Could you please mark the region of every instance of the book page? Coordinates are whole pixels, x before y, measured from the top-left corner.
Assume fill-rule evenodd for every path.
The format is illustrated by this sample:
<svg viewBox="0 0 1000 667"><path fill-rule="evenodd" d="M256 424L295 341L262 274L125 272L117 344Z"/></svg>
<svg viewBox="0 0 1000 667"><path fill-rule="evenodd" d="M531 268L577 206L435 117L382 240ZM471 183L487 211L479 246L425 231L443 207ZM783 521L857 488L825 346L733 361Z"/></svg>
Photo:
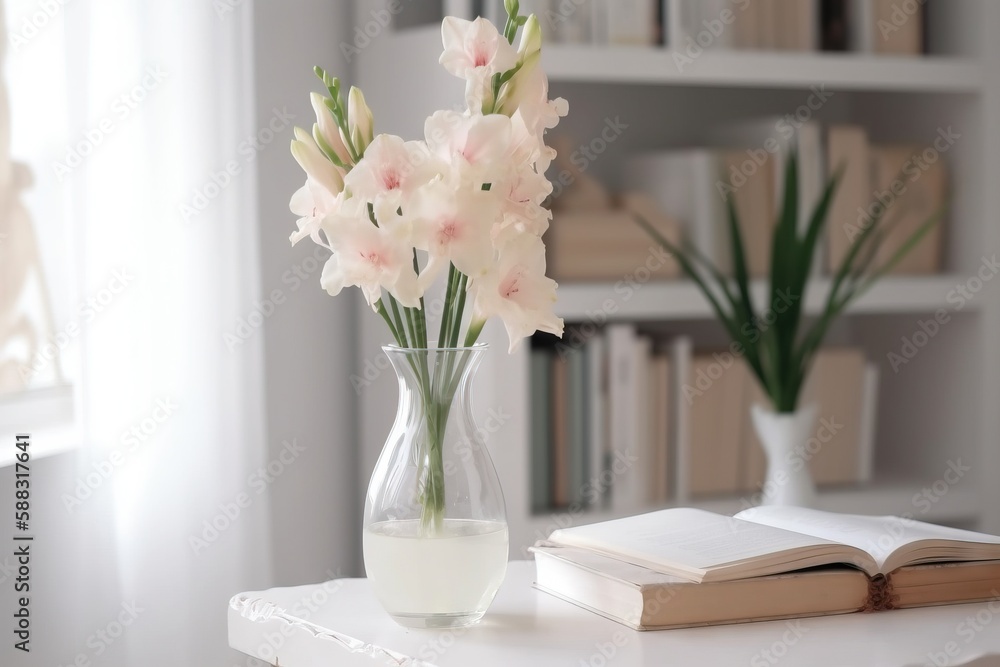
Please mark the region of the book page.
<svg viewBox="0 0 1000 667"><path fill-rule="evenodd" d="M796 507L762 506L739 513L734 518L797 532L856 547L871 555L877 564L879 572L885 574L905 565L930 562L981 560L1000 558L1000 537L921 522L908 517L850 515Z"/></svg>
<svg viewBox="0 0 1000 667"><path fill-rule="evenodd" d="M549 540L558 544L590 549L658 571L684 577L692 581L720 581L790 571L816 565L848 561L852 555L863 561L865 554L825 539L693 509L676 508L611 521L554 531Z"/></svg>

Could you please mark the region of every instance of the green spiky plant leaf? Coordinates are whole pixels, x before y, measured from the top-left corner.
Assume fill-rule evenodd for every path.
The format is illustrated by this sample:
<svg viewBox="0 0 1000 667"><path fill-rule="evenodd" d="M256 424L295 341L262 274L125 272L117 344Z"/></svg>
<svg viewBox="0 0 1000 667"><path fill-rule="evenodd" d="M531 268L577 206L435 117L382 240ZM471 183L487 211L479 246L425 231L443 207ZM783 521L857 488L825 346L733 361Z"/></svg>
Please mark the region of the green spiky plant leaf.
<svg viewBox="0 0 1000 667"><path fill-rule="evenodd" d="M730 278L686 240L679 246L666 239L648 220L636 218L637 223L674 256L684 274L700 289L734 344L734 349L743 355L777 412L786 413L794 412L814 358L832 324L854 300L858 298L905 257L943 216L945 205L919 226L889 258L879 265L874 262L891 221L884 221L885 212L893 207L882 207L858 235L840 265L833 271L828 294L814 321L807 323L803 304L817 243L827 222L831 203L836 193L843 169L838 170L828 181L804 228L798 221L798 165L793 151L786 163L781 207L774 225L767 297L768 310L758 312L752 298L744 244L737 211L730 196L726 202L727 226L734 273Z"/></svg>

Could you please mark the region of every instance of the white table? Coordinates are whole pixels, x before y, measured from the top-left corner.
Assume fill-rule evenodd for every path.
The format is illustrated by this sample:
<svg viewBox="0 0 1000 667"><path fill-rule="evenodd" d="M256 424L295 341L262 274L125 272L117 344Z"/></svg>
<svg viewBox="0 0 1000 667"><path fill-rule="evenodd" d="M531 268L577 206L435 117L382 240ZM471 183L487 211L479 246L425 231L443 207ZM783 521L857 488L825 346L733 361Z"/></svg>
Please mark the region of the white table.
<svg viewBox="0 0 1000 667"><path fill-rule="evenodd" d="M280 667L340 667L394 665L412 667L625 667L677 665L698 666L748 665L752 667L835 666L867 667L917 665L957 665L987 653L1000 653L1000 597L995 602L942 607L679 630L638 632L533 589L534 563L513 561L495 602L478 626L456 630L411 630L396 625L379 606L366 579L340 579L321 584L239 594L231 600L229 614L229 643L233 648ZM982 664L1000 664L991 659Z"/></svg>

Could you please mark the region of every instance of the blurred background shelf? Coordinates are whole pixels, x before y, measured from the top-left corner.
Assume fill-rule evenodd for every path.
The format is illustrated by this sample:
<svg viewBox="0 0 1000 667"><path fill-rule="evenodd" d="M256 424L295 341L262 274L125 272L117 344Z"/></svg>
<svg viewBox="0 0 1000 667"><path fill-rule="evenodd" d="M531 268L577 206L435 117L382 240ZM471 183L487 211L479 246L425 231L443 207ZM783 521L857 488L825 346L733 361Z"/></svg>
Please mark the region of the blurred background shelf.
<svg viewBox="0 0 1000 667"><path fill-rule="evenodd" d="M836 90L872 90L904 92L979 93L984 80L981 63L975 59L955 57L935 57L915 58L823 53L740 52L707 52L687 63L683 54L660 48L615 46L601 47L554 45L544 49L542 59L550 80L560 82L592 82L673 86L713 86L717 87L806 89L823 86Z"/></svg>
<svg viewBox="0 0 1000 667"><path fill-rule="evenodd" d="M658 321L714 318L711 307L694 284L685 280L644 283L566 283L560 285L556 313L567 321L612 320ZM936 275L932 276L903 276L884 278L849 308L849 314L879 314L932 313L939 309L949 309L955 306L947 298L967 278L956 275ZM832 282L828 277L811 281L805 295L805 311L810 314L817 314L823 306ZM751 294L759 310L767 303L768 283L762 279L753 282ZM965 308L969 311L975 310L976 303L973 299Z"/></svg>

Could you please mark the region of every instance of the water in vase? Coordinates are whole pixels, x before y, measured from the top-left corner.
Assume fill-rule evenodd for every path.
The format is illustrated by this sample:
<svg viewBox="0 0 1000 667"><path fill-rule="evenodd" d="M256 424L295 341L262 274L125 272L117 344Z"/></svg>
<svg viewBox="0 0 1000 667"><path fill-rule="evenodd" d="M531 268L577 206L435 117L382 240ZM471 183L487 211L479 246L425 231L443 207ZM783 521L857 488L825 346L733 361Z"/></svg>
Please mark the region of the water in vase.
<svg viewBox="0 0 1000 667"><path fill-rule="evenodd" d="M508 535L506 523L492 521L445 519L439 534L433 537L419 536L419 520L385 521L369 525L363 533L364 560L367 574L382 605L401 624L417 627L451 626L453 620L462 619L466 622L481 617L492 601L505 575L508 555ZM432 616L440 616L437 624Z"/></svg>

